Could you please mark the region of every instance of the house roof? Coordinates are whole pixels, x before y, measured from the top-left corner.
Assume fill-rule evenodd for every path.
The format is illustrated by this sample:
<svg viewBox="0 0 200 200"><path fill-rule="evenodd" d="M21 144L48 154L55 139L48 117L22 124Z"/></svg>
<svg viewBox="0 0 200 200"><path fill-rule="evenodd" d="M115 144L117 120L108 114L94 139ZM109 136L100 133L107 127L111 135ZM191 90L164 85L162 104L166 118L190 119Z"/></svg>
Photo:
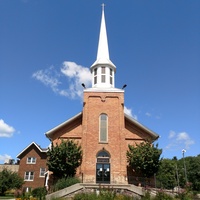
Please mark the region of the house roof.
<svg viewBox="0 0 200 200"><path fill-rule="evenodd" d="M130 116L125 113L124 112L125 119L129 120L129 121L145 131L150 135L152 136L150 137L152 137L154 141L158 139L159 137L159 135L148 128L142 124L140 123L136 120Z"/></svg>
<svg viewBox="0 0 200 200"><path fill-rule="evenodd" d="M17 158L20 158L23 153L29 148L33 145L37 147L37 148L40 152L44 152L44 153L48 151L48 149L46 148L42 148L37 144L34 142L31 143L17 155Z"/></svg>
<svg viewBox="0 0 200 200"><path fill-rule="evenodd" d="M67 120L55 127L51 129L45 133L46 137L50 139L51 141L51 137L54 132L55 131L65 126L74 120L80 117L81 115L82 117L82 112L79 113L71 118Z"/></svg>

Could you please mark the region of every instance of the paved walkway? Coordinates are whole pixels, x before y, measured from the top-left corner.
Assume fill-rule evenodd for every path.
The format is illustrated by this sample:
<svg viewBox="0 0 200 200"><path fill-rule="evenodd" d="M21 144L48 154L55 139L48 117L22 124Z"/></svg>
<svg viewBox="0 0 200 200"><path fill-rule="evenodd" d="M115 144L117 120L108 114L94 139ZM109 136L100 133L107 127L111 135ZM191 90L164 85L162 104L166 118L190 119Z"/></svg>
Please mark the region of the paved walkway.
<svg viewBox="0 0 200 200"><path fill-rule="evenodd" d="M0 196L0 200L15 200L15 198L8 199L2 198Z"/></svg>

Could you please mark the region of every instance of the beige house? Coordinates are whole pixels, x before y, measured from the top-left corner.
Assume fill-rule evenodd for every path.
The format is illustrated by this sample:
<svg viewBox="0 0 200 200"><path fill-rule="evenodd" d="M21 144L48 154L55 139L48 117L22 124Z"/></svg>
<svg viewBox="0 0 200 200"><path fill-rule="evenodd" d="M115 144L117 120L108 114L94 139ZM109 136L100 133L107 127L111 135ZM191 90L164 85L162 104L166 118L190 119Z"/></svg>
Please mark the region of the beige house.
<svg viewBox="0 0 200 200"><path fill-rule="evenodd" d="M5 169L6 169L13 172L18 172L19 168L19 164L11 164L8 162L9 163L1 164L0 165L0 172L4 170Z"/></svg>

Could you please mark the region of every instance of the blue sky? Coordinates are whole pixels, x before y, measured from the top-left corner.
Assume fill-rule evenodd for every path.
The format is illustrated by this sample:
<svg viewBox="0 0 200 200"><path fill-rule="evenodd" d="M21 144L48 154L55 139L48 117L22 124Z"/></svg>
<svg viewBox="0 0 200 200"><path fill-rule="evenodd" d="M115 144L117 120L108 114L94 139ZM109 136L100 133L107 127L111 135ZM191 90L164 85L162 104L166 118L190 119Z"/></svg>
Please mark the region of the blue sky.
<svg viewBox="0 0 200 200"><path fill-rule="evenodd" d="M82 81L89 87L90 83L89 68L96 59L101 13L101 4L106 3L105 12L110 55L111 61L116 65L115 86L120 89L126 82L125 97L126 111L141 123L161 136L157 142L162 149L164 158L182 157L181 149L186 149L185 156L195 156L200 154L200 61L200 0L194 0L150 0L139 1L135 0L105 0L104 2L97 0L0 0L0 130L0 164L7 158L15 158L20 152L33 141L44 147L49 146L49 140L45 137L44 133L82 111Z"/></svg>

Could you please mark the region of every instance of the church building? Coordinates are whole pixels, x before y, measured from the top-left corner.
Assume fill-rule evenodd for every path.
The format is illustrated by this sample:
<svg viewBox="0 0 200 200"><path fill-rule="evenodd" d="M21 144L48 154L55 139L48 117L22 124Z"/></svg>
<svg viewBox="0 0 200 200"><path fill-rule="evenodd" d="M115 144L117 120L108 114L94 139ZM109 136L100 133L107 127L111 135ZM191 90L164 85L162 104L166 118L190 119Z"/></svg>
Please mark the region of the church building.
<svg viewBox="0 0 200 200"><path fill-rule="evenodd" d="M83 96L83 106L82 111L73 117L62 123L45 133L47 137L54 145L59 143L63 140L71 139L77 141L82 148L83 154L82 164L77 171L77 176L81 178L84 183L96 183L119 184L127 184L131 175L127 168L128 165L126 155L128 149L128 145L134 145L148 140L152 142L158 139L158 135L128 115L124 113L124 89L115 88L115 79L116 67L114 63L110 60L104 11L104 6L102 6L102 12L98 48L96 61L92 64L90 68L92 76L92 84L91 88L84 87Z"/></svg>

